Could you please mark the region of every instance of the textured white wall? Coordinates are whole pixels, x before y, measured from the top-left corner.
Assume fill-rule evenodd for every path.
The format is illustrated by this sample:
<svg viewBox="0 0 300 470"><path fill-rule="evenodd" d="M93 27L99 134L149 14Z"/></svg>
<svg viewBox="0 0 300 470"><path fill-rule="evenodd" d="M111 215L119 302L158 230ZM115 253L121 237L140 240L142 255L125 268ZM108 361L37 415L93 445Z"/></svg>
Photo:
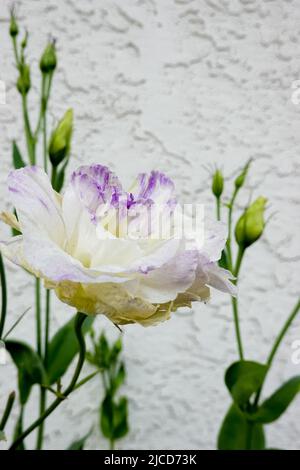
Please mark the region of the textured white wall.
<svg viewBox="0 0 300 470"><path fill-rule="evenodd" d="M57 38L59 64L55 79L51 106L52 120L59 118L68 106L75 110L75 130L70 171L80 163L100 162L112 166L126 183L140 170L159 168L174 178L180 196L184 202L204 202L209 210L213 210L208 171L203 166L217 162L228 176L234 176L250 156L255 159L244 197L238 201L241 208L251 195L266 195L270 200L270 212L277 212L269 223L264 238L247 253L240 285L241 324L247 358L264 361L273 339L299 294L299 174L300 106L291 103L292 81L299 79L300 9L299 0L101 0L64 0L29 0L18 2L19 23L30 31L29 57L35 64L34 89L30 94L32 112L37 113L36 92L39 88L37 60L50 33ZM197 305L190 314L177 314L168 322L155 328L125 327L125 355L128 372L126 391L130 400L130 434L118 444L120 448L214 448L218 429L230 401L223 382L224 369L237 357L229 297L215 293L209 306ZM11 139L16 138L24 151L19 97L14 87L16 75L8 32L8 0L0 1L0 79L5 81L7 89L7 105L0 105L1 208L10 207L4 181L11 165ZM98 424L98 406L101 396L100 381L95 378L93 382L70 397L47 422L46 447L63 449L74 439ZM283 418L267 429L269 446L300 449L300 398L297 398ZM29 276L7 262L9 290L8 326L33 300L33 284ZM291 363L291 341L300 337L300 322L298 318L279 352L277 362L268 380L265 393L272 391L282 380L300 373L300 367ZM0 368L0 409L8 392L15 386L15 372L11 364ZM27 341L34 341L33 308L14 334ZM73 311L56 301L53 313L53 328L67 320ZM106 444L96 431L88 442L88 448L102 448ZM112 336L116 335L114 327L102 318L98 318L97 329L103 327ZM35 415L36 393L25 420L29 423ZM1 236L10 232L1 226Z"/></svg>

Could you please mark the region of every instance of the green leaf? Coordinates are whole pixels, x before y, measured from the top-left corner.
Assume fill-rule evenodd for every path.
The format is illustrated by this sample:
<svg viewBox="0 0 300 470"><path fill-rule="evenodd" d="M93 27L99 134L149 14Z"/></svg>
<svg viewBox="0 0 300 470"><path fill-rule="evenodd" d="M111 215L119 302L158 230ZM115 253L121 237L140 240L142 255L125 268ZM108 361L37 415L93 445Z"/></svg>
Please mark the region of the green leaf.
<svg viewBox="0 0 300 470"><path fill-rule="evenodd" d="M128 403L126 397L121 397L118 403L113 402L112 394L108 393L102 403L100 410L100 428L103 434L107 439L111 439L115 440L125 436L128 432Z"/></svg>
<svg viewBox="0 0 300 470"><path fill-rule="evenodd" d="M264 380L267 370L267 366L265 365L250 361L240 361L231 365L227 370L225 376L225 383L235 403L242 407L246 406L251 396L259 390Z"/></svg>
<svg viewBox="0 0 300 470"><path fill-rule="evenodd" d="M110 361L112 364L116 363L118 357L122 349L122 343L121 338L118 338L116 342L114 344L111 350L110 357Z"/></svg>
<svg viewBox="0 0 300 470"><path fill-rule="evenodd" d="M12 228L12 236L16 236L21 234L21 232L13 227ZM17 214L15 208L14 210L14 214L18 220Z"/></svg>
<svg viewBox="0 0 300 470"><path fill-rule="evenodd" d="M2 441L6 441L6 436L4 432L5 431L0 430L0 443Z"/></svg>
<svg viewBox="0 0 300 470"><path fill-rule="evenodd" d="M13 164L15 169L19 169L24 167L25 166L26 166L23 160L20 151L14 139L13 142L13 151L12 155L13 159Z"/></svg>
<svg viewBox="0 0 300 470"><path fill-rule="evenodd" d="M48 352L48 359L46 368L50 385L56 382L64 375L79 350L78 342L76 337L74 328L75 316L63 326L59 329L50 342ZM88 316L83 325L82 331L85 335L90 328L94 320L94 317Z"/></svg>
<svg viewBox="0 0 300 470"><path fill-rule="evenodd" d="M90 436L91 432L90 430L85 436L80 439L79 439L75 441L69 446L67 450L84 450L85 443L88 437Z"/></svg>
<svg viewBox="0 0 300 470"><path fill-rule="evenodd" d="M300 375L292 378L284 384L269 398L262 403L257 412L250 416L255 422L264 423L270 423L278 419L285 411L291 403L295 397L300 391Z"/></svg>
<svg viewBox="0 0 300 470"><path fill-rule="evenodd" d="M107 340L104 333L102 332L99 339L98 345L96 345L96 353L98 365L101 368L108 368L110 364L110 348Z"/></svg>
<svg viewBox="0 0 300 470"><path fill-rule="evenodd" d="M48 385L47 376L44 367L40 358L32 348L26 344L18 341L6 341L6 347L10 354L18 370L18 381L21 404L25 404L29 398L31 387L35 384L41 384Z"/></svg>
<svg viewBox="0 0 300 470"><path fill-rule="evenodd" d="M129 430L128 425L128 402L126 397L121 397L118 404L115 404L113 412L113 436L114 440L119 439L123 437L127 434Z"/></svg>
<svg viewBox="0 0 300 470"><path fill-rule="evenodd" d="M232 404L227 413L221 427L218 438L218 450L261 450L265 448L265 442L264 431L262 425L247 421L244 414L240 410L236 404Z"/></svg>
<svg viewBox="0 0 300 470"><path fill-rule="evenodd" d="M107 394L103 401L102 402L100 409L100 428L103 434L107 439L111 439L113 436L113 410L114 406L111 394Z"/></svg>
<svg viewBox="0 0 300 470"><path fill-rule="evenodd" d="M123 384L125 379L126 373L125 366L123 362L120 365L116 375L113 380L113 386L114 392Z"/></svg>

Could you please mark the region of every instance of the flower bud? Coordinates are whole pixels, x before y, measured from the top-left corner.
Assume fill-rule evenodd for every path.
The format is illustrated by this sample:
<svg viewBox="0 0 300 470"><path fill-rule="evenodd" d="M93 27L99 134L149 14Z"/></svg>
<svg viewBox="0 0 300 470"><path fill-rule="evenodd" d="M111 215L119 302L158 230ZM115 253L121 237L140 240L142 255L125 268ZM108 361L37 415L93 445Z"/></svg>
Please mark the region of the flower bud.
<svg viewBox="0 0 300 470"><path fill-rule="evenodd" d="M20 69L20 73L19 77L17 81L17 88L20 93L26 95L30 89L31 85L30 74L30 69L29 65L25 64L23 64Z"/></svg>
<svg viewBox="0 0 300 470"><path fill-rule="evenodd" d="M26 31L24 38L21 43L21 47L23 50L27 47L28 37L28 31Z"/></svg>
<svg viewBox="0 0 300 470"><path fill-rule="evenodd" d="M73 126L73 110L69 109L65 114L58 124L56 128L53 132L50 140L49 149L49 154L51 162L54 167L58 166L69 153Z"/></svg>
<svg viewBox="0 0 300 470"><path fill-rule="evenodd" d="M235 237L237 242L240 247L245 249L259 239L263 232L265 226L264 215L265 207L267 202L266 198L261 196L254 201L244 212L238 221L236 225L235 232Z"/></svg>
<svg viewBox="0 0 300 470"><path fill-rule="evenodd" d="M13 9L11 12L10 25L9 32L11 37L15 37L17 36L19 31L15 16Z"/></svg>
<svg viewBox="0 0 300 470"><path fill-rule="evenodd" d="M216 198L219 198L221 195L223 191L224 183L224 179L222 174L220 170L218 168L213 175L212 186L212 191Z"/></svg>
<svg viewBox="0 0 300 470"><path fill-rule="evenodd" d="M247 175L250 164L252 160L250 159L245 166L240 175L236 178L234 184L235 182L235 188L238 189L243 186L245 180Z"/></svg>
<svg viewBox="0 0 300 470"><path fill-rule="evenodd" d="M48 44L43 53L40 62L40 70L44 73L48 74L47 73L51 72L56 68L57 62L55 47L55 43L53 40L52 42Z"/></svg>

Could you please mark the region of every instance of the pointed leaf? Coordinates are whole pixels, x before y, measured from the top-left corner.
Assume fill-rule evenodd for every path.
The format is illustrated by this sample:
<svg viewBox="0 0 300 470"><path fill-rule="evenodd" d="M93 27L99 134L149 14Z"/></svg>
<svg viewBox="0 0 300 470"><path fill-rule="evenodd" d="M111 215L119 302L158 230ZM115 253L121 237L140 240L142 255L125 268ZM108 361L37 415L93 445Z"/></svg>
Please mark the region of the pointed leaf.
<svg viewBox="0 0 300 470"><path fill-rule="evenodd" d="M88 437L90 436L91 432L90 430L85 436L80 439L79 439L75 441L69 446L67 450L84 450L85 443Z"/></svg>
<svg viewBox="0 0 300 470"><path fill-rule="evenodd" d="M59 329L50 342L48 352L48 359L46 367L48 377L50 385L54 383L64 375L79 350L78 342L75 333L74 322L75 324L75 315L73 318ZM95 318L90 315L85 321L83 325L82 331L86 334L90 328Z"/></svg>
<svg viewBox="0 0 300 470"><path fill-rule="evenodd" d="M129 430L128 425L128 405L127 398L125 397L120 398L120 399L118 404L115 404L114 409L114 421L113 438L115 439L119 439L123 437L127 434Z"/></svg>
<svg viewBox="0 0 300 470"><path fill-rule="evenodd" d="M13 159L13 164L15 169L19 169L25 166L25 164L23 160L20 151L14 139L13 144L13 155L12 153Z"/></svg>
<svg viewBox="0 0 300 470"><path fill-rule="evenodd" d="M232 404L223 421L218 438L218 450L261 450L265 448L265 439L262 425L254 423L249 423L237 405Z"/></svg>
<svg viewBox="0 0 300 470"><path fill-rule="evenodd" d="M25 404L29 398L31 387L35 384L43 384L47 385L47 375L41 360L35 351L27 344L17 341L6 341L6 347L10 354L18 370L18 381L21 404Z"/></svg>
<svg viewBox="0 0 300 470"><path fill-rule="evenodd" d="M100 409L100 428L103 434L107 439L111 439L113 436L113 402L111 394L107 394L103 401L102 402Z"/></svg>
<svg viewBox="0 0 300 470"><path fill-rule="evenodd" d="M267 370L267 366L253 361L240 361L231 365L227 370L225 376L225 383L235 403L242 407L246 405L251 396L259 390L264 380Z"/></svg>
<svg viewBox="0 0 300 470"><path fill-rule="evenodd" d="M251 415L251 420L252 418L255 422L264 423L270 423L278 419L285 411L299 392L300 392L300 375L292 378L280 387L271 397L264 401L255 414Z"/></svg>

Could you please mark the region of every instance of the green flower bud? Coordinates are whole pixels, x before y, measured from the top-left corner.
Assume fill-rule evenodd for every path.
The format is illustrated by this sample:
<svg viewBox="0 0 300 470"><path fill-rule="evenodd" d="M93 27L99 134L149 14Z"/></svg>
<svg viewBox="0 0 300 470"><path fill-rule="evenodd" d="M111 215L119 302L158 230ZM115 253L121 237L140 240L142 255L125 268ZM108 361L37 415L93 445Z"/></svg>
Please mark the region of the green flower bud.
<svg viewBox="0 0 300 470"><path fill-rule="evenodd" d="M58 124L56 128L53 132L50 140L49 149L49 154L51 163L55 167L59 165L70 152L70 147L73 125L73 110L69 109L65 114Z"/></svg>
<svg viewBox="0 0 300 470"><path fill-rule="evenodd" d="M27 47L28 37L28 31L26 31L23 41L21 43L21 47L23 50Z"/></svg>
<svg viewBox="0 0 300 470"><path fill-rule="evenodd" d="M243 186L247 175L250 164L252 160L253 159L250 159L245 166L240 175L236 178L234 184L235 182L235 188L238 189Z"/></svg>
<svg viewBox="0 0 300 470"><path fill-rule="evenodd" d="M31 85L30 74L30 69L29 65L25 64L23 64L20 69L20 73L19 77L17 81L17 88L21 95L25 94L26 95L30 89Z"/></svg>
<svg viewBox="0 0 300 470"><path fill-rule="evenodd" d="M53 40L52 42L48 44L43 53L40 62L40 69L43 73L47 73L51 72L56 68L57 62L55 46L55 42Z"/></svg>
<svg viewBox="0 0 300 470"><path fill-rule="evenodd" d="M15 16L13 9L11 12L10 25L9 32L11 37L15 37L17 36L19 31Z"/></svg>
<svg viewBox="0 0 300 470"><path fill-rule="evenodd" d="M212 186L212 191L216 198L219 198L221 195L223 191L224 183L224 179L222 174L220 170L218 168L213 175Z"/></svg>
<svg viewBox="0 0 300 470"><path fill-rule="evenodd" d="M259 197L246 209L238 221L235 228L235 237L237 242L240 247L244 249L248 247L260 238L263 232L265 226L264 215L265 207L268 200L264 197Z"/></svg>

